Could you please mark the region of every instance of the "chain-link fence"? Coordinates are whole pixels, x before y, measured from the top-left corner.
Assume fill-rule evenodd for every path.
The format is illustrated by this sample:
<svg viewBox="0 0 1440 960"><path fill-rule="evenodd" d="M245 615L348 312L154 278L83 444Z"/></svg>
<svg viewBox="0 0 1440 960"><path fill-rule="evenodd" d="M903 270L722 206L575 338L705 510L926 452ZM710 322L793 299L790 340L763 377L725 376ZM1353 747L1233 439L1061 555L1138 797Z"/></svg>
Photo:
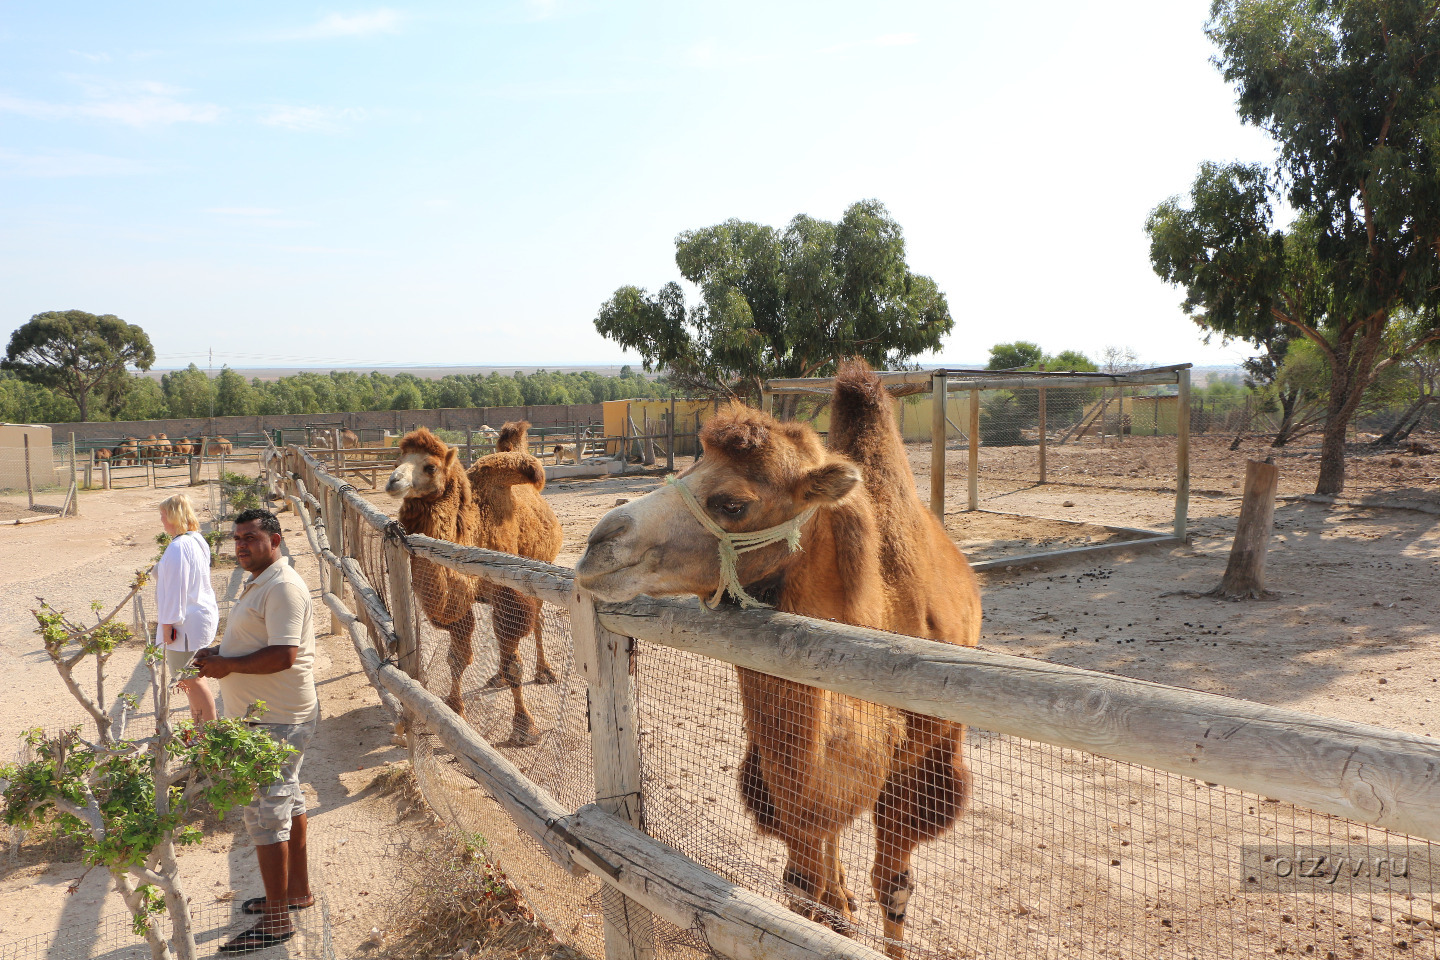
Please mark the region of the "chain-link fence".
<svg viewBox="0 0 1440 960"><path fill-rule="evenodd" d="M31 443L28 433L22 438L24 442L13 446L0 446L0 523L24 522L65 515L76 510L75 498L76 476L69 445L53 445L46 443Z"/></svg>
<svg viewBox="0 0 1440 960"><path fill-rule="evenodd" d="M1216 698L1206 701L1226 735L1171 757L1154 731L1196 707L1180 692L1142 685L1160 706L1111 728L1127 694L1104 693L1104 677L1058 668L1073 718L1036 723L1064 744L1071 728L1094 729L1116 757L1153 736L1158 766L1119 760L1026 736L972 728L963 737L947 722L744 669L671 645L681 636L712 651L732 649L760 621L655 602L631 619L651 635L622 651L631 678L616 710L633 717L641 829L731 884L843 932L857 945L916 957L1248 957L1270 955L1397 957L1433 954L1440 901L1440 846L1423 839L1165 769L1191 770L1255 721L1255 709L1277 730L1253 759L1249 782L1287 783L1287 750L1326 769L1325 783L1334 757L1346 753L1350 726L1329 721L1333 744L1305 716ZM523 777L573 815L511 822L467 773L476 762L430 719L409 712L409 739L420 790L444 821L467 834L479 833L556 939L592 956L605 954L606 922L667 956L710 951L723 941L708 927L630 913L616 891L639 866L615 867L617 852L574 839L589 806L619 799L599 792L592 731L608 682L576 660L584 646L568 609L533 597L567 595L569 581L555 567L512 565L479 551L437 553L328 480L316 461L294 459L290 468L328 504L330 544L356 561L346 579L352 591L375 590L374 604L355 603L374 636L414 637L415 650L384 649ZM1354 733L1433 757L1433 743L1356 725ZM558 835L590 872L578 878L550 860ZM1372 756L1366 783L1395 782L1408 777ZM545 587L533 595L518 585L516 569ZM667 875L649 889L685 885ZM810 667L819 683L838 671ZM537 639L552 677L537 662ZM815 625L816 637L844 629ZM1357 815L1365 805L1334 801ZM1437 822L1432 804L1420 819Z"/></svg>

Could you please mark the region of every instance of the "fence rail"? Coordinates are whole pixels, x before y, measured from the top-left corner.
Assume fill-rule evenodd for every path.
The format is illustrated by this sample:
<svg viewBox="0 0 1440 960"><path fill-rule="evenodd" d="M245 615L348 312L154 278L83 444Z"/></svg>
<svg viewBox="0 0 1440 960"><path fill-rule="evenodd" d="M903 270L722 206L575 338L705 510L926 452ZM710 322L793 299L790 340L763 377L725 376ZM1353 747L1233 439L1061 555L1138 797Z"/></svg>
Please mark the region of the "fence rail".
<svg viewBox="0 0 1440 960"><path fill-rule="evenodd" d="M403 711L413 753L421 736L435 737L565 872L585 872L626 901L604 900L606 957L648 957L655 948L648 913L702 938L709 948L731 957L880 957L874 949L796 915L732 877L726 878L653 838L642 817L631 638L867 701L1242 790L1351 821L1440 842L1440 743L1395 731L1021 658L767 611L707 611L692 603L644 598L625 604L590 605L566 568L408 534L302 448L267 451L266 476L281 479L324 569L344 574L342 580L324 572L325 600L351 635L366 674L392 713ZM420 601L410 595L409 565L423 561L503 586L569 611L576 666L588 706L596 785L595 801L570 806L544 788L424 686L422 659L413 648ZM357 543L362 525L404 555L404 576L391 565L389 583L371 583ZM357 597L353 614L342 598L346 583Z"/></svg>

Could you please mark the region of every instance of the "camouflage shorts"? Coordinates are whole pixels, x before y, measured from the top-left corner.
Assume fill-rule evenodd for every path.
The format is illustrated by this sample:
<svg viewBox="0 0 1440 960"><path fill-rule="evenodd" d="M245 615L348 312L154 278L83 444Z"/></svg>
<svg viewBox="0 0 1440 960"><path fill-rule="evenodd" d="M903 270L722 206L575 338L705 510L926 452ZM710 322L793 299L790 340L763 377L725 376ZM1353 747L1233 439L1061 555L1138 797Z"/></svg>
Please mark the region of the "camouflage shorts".
<svg viewBox="0 0 1440 960"><path fill-rule="evenodd" d="M278 742L286 742L297 751L288 757L282 766L280 778L269 786L258 789L255 798L243 810L244 823L253 843L258 846L272 844L289 840L292 818L305 814L307 809L299 778L305 748L314 734L319 718L300 724L260 724Z"/></svg>

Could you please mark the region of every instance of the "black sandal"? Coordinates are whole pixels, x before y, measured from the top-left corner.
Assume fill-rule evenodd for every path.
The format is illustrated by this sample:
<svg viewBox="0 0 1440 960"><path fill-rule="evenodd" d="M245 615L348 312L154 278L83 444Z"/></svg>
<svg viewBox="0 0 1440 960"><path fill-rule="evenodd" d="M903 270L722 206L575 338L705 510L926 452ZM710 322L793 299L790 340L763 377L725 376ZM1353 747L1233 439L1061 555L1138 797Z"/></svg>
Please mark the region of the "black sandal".
<svg viewBox="0 0 1440 960"><path fill-rule="evenodd" d="M294 937L295 931L293 930L280 934L272 934L262 931L258 925L238 935L218 948L218 954L239 954L259 951L288 941Z"/></svg>
<svg viewBox="0 0 1440 960"><path fill-rule="evenodd" d="M245 900L241 905L240 910L243 914L252 915L261 915L265 913L266 897L262 896ZM293 911L308 909L316 904L312 894L312 901L308 904L289 904L288 910Z"/></svg>

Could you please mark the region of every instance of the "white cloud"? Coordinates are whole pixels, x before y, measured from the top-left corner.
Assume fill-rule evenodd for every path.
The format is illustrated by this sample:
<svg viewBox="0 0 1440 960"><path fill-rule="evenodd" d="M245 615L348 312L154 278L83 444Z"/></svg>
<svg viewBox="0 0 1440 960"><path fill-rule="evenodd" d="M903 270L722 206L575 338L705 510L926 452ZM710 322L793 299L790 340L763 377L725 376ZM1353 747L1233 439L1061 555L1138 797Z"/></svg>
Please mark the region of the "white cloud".
<svg viewBox="0 0 1440 960"><path fill-rule="evenodd" d="M278 39L290 40L317 39L358 36L397 32L403 17L396 11L383 8L374 11L349 15L334 13L307 27L279 34Z"/></svg>
<svg viewBox="0 0 1440 960"><path fill-rule="evenodd" d="M72 151L44 153L22 153L0 148L0 177L24 177L47 178L120 176L150 172L153 168L136 160Z"/></svg>
<svg viewBox="0 0 1440 960"><path fill-rule="evenodd" d="M275 105L260 117L260 122L269 125L302 132L335 132L341 129L346 122L362 119L365 115L363 110L356 108L335 108Z"/></svg>
<svg viewBox="0 0 1440 960"><path fill-rule="evenodd" d="M82 58L91 62L100 63L107 63L111 61L110 55L104 52L96 53L90 53L82 51L70 50L71 54Z"/></svg>
<svg viewBox="0 0 1440 960"><path fill-rule="evenodd" d="M181 123L205 123L217 121L222 110L214 104L185 102L177 96L184 91L164 84L147 81L120 83L83 78L71 78L80 84L87 98L80 103L55 103L0 95L0 112L13 113L43 119L96 119L140 127Z"/></svg>

